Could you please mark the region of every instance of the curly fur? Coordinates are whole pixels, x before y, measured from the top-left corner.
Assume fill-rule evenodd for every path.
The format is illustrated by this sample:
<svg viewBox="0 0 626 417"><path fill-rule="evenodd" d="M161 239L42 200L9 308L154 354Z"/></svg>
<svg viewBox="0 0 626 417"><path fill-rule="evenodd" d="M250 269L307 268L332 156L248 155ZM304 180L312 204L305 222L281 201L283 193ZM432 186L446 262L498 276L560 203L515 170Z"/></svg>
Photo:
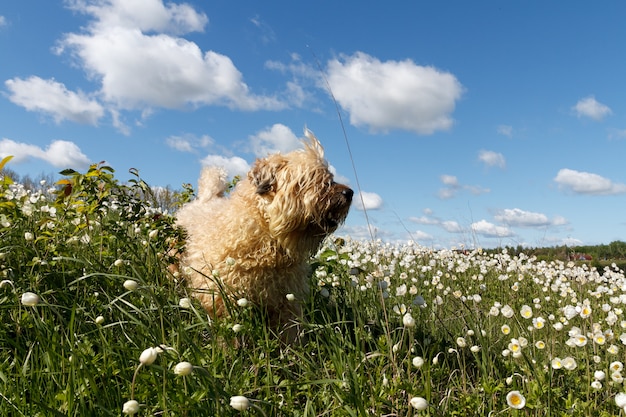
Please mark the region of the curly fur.
<svg viewBox="0 0 626 417"><path fill-rule="evenodd" d="M318 249L324 238L335 230L345 220L354 192L347 186L335 183L325 160L322 146L311 132L305 131L308 140L304 144L304 149L285 154L274 154L256 161L246 178L242 179L228 197L224 197L227 184L224 169L214 167L204 168L201 174L197 199L183 206L177 214L177 223L187 231L187 241L180 265L186 266L188 283L207 310L214 315L226 315L227 309L222 294L235 298L244 297L265 309L272 324L283 324L302 314L299 304L285 299L290 292L300 299L306 292L310 258Z"/></svg>

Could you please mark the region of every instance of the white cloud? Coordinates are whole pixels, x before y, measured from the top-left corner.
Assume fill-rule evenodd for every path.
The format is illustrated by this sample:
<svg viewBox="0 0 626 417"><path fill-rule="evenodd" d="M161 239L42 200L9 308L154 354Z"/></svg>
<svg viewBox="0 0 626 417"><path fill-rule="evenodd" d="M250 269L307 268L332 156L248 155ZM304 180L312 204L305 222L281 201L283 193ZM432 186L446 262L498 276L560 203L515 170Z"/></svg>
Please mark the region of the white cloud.
<svg viewBox="0 0 626 417"><path fill-rule="evenodd" d="M203 31L208 22L207 16L203 13L196 12L193 7L185 3L181 4L169 3L165 6L162 0L145 0L139 1L117 0L98 1L74 0L68 5L76 11L91 15L98 19L93 24L98 28L119 27L136 28L142 31L150 31L180 34Z"/></svg>
<svg viewBox="0 0 626 417"><path fill-rule="evenodd" d="M10 155L14 156L13 162L18 163L27 161L31 158L40 159L58 168L66 168L83 169L90 165L90 161L86 155L84 155L78 146L72 142L60 140L53 141L46 149L44 149L35 145L18 142L5 138L0 141L0 159Z"/></svg>
<svg viewBox="0 0 626 417"><path fill-rule="evenodd" d="M219 155L208 155L200 162L205 166L215 166L224 168L229 176L244 175L250 170L250 166L243 158L235 156L233 157L226 157Z"/></svg>
<svg viewBox="0 0 626 417"><path fill-rule="evenodd" d="M522 210L518 208L512 209L505 209L494 216L494 219L501 223L511 226L528 227L536 227L547 226L553 224L545 214L527 211ZM559 218L559 222L565 219Z"/></svg>
<svg viewBox="0 0 626 417"><path fill-rule="evenodd" d="M242 76L229 57L212 51L203 52L197 44L173 35L203 30L208 20L205 15L196 12L192 7L185 4L179 5L169 3L165 6L161 0L150 0L146 2L130 2L122 0L114 0L105 2L76 1L72 3L75 9L94 18L83 32L68 34L60 41L58 51L70 50L90 76L101 83L100 93L105 100L125 109L139 109L146 107L178 108L190 105L221 105L236 109L251 110L285 108L284 104L274 97L258 96L251 93Z"/></svg>
<svg viewBox="0 0 626 417"><path fill-rule="evenodd" d="M497 133L508 137L512 137L513 133L513 127L509 125L499 125L497 128Z"/></svg>
<svg viewBox="0 0 626 417"><path fill-rule="evenodd" d="M463 228L459 225L459 223L455 221L449 220L450 221L445 221L441 222L441 226L448 232L453 233L460 233L464 232Z"/></svg>
<svg viewBox="0 0 626 417"><path fill-rule="evenodd" d="M6 18L4 16L0 15L0 27L6 26L8 24Z"/></svg>
<svg viewBox="0 0 626 417"><path fill-rule="evenodd" d="M421 134L430 134L439 130L448 130L453 124L452 113L463 92L463 87L453 74L430 67L419 66L410 60L382 62L376 58L362 52L358 52L351 56L346 56L328 62L327 71L327 78L334 96L340 105L349 112L351 125L362 127L367 127L374 132L386 132L393 129L407 130Z"/></svg>
<svg viewBox="0 0 626 417"><path fill-rule="evenodd" d="M478 159L486 165L490 167L495 166L501 168L505 168L506 164L506 160L502 154L493 151L481 150L478 155Z"/></svg>
<svg viewBox="0 0 626 417"><path fill-rule="evenodd" d="M578 101L576 105L573 108L573 109L578 117L587 117L592 119L596 121L601 121L605 117L613 113L612 112L611 109L607 106L597 101L593 96L589 96Z"/></svg>
<svg viewBox="0 0 626 417"><path fill-rule="evenodd" d="M440 178L445 187L440 189L437 194L438 198L443 199L450 199L455 197L459 191L464 190L469 190L473 195L478 195L490 192L490 190L479 186L471 185L464 185L460 184L456 176L448 175L441 175Z"/></svg>
<svg viewBox="0 0 626 417"><path fill-rule="evenodd" d="M355 209L360 210L377 210L381 208L383 204L383 199L378 194L371 192L367 192L363 191L353 199L353 204Z"/></svg>
<svg viewBox="0 0 626 417"><path fill-rule="evenodd" d="M608 138L613 140L614 139L622 139L626 138L626 129L621 129L611 128L610 130L609 128Z"/></svg>
<svg viewBox="0 0 626 417"><path fill-rule="evenodd" d="M215 143L214 141L210 136L206 135L199 137L193 135L187 134L185 135L174 135L166 138L166 144L170 147L179 151L192 153L197 151L197 148L205 148Z"/></svg>
<svg viewBox="0 0 626 417"><path fill-rule="evenodd" d="M558 173L554 180L562 189L571 191L577 194L598 195L609 195L626 193L626 184L619 183L615 183L608 179L596 174L568 169L561 169Z"/></svg>
<svg viewBox="0 0 626 417"><path fill-rule="evenodd" d="M437 219L423 215L425 216L415 217L409 217L408 220L414 223L424 225L436 225L440 223L441 222Z"/></svg>
<svg viewBox="0 0 626 417"><path fill-rule="evenodd" d="M52 79L47 80L34 76L24 79L16 78L5 81L6 86L10 92L9 100L29 111L41 112L52 116L57 124L65 120L70 120L78 123L96 125L98 121L104 114L104 109L97 101L90 99L82 92L73 92L68 90L65 85Z"/></svg>
<svg viewBox="0 0 626 417"><path fill-rule="evenodd" d="M275 124L268 129L258 132L257 134L250 137L250 145L255 156L260 157L265 157L270 154L278 152L285 153L292 151L296 149L302 148L302 142L288 127L282 124Z"/></svg>
<svg viewBox="0 0 626 417"><path fill-rule="evenodd" d="M415 241L420 242L431 242L435 239L434 238L433 236L425 232L418 230L417 231L412 233L411 236Z"/></svg>
<svg viewBox="0 0 626 417"><path fill-rule="evenodd" d="M493 224L483 219L477 222L471 224L471 230L475 233L487 237L495 237L500 238L513 236L513 234L507 227L499 226Z"/></svg>
<svg viewBox="0 0 626 417"><path fill-rule="evenodd" d="M440 175L440 179L443 184L447 186L455 188L459 187L459 185L458 180L456 176L448 175Z"/></svg>
<svg viewBox="0 0 626 417"><path fill-rule="evenodd" d="M580 246L584 243L580 240L575 238L569 237L561 239L560 244L563 245L570 247L573 247Z"/></svg>

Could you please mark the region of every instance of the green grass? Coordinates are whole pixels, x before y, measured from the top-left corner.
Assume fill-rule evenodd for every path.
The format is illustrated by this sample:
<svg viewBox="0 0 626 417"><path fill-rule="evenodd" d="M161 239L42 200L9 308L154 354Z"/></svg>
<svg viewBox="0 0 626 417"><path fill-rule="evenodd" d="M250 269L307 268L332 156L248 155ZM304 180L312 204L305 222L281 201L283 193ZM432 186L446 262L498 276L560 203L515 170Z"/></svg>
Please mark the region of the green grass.
<svg viewBox="0 0 626 417"><path fill-rule="evenodd" d="M312 261L311 291L304 303L303 342L286 347L264 324L254 306L232 306L231 317L212 321L193 298L188 306L189 291L167 271L170 250L182 241L171 217L150 206L149 189L136 175L124 186L107 166L93 166L85 174L69 171L53 190L29 191L3 177L0 184L0 415L29 416L120 416L126 401L137 400L140 416L454 416L601 416L624 415L613 398L624 389L622 379L626 337L624 309L626 282L623 271L610 267L601 270L555 261L544 261L505 253L433 251L418 246L331 239ZM518 390L526 404L520 411L508 406L506 395ZM155 346L160 350L152 364L140 364L142 351ZM246 396L250 408L241 412L230 405L232 396ZM40 299L35 306L22 305L22 293L34 292ZM176 374L175 365L184 361L193 364L191 375ZM429 405L424 411L412 407L410 399L422 396ZM522 306L529 306L532 317L522 315ZM134 288L123 284L130 279L139 284ZM556 358L567 367L558 368Z"/></svg>

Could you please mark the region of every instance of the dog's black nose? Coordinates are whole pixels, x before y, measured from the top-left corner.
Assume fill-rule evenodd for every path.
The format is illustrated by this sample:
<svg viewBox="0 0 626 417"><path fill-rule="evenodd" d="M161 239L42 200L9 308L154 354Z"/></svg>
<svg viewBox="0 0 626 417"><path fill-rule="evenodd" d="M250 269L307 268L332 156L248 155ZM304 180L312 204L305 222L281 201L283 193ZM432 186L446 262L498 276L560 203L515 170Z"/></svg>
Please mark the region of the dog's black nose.
<svg viewBox="0 0 626 417"><path fill-rule="evenodd" d="M354 194L353 190L349 188L346 188L346 189L342 191L342 193L345 197L347 200L351 200Z"/></svg>

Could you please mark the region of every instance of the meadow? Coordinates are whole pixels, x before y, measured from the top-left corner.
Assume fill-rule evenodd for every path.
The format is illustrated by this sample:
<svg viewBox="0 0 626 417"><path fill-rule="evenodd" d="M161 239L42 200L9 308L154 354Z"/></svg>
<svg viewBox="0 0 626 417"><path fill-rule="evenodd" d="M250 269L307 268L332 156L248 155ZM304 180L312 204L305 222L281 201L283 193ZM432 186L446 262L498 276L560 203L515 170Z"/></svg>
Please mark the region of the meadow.
<svg viewBox="0 0 626 417"><path fill-rule="evenodd" d="M23 416L520 416L626 416L624 387L626 340L626 277L616 265L598 269L585 264L510 254L505 250L432 250L412 243L400 244L331 238L312 261L311 291L306 299L291 301L303 304L302 342L285 346L263 323L262 314L244 298L232 302L230 318L211 319L191 295L179 276L168 271L171 249L184 244L184 237L174 228L172 215L157 208L151 198L151 188L131 169L131 180L121 184L110 167L95 164L85 174L66 169L63 180L31 189L0 175L0 415ZM181 204L193 196L188 188L178 196Z"/></svg>

